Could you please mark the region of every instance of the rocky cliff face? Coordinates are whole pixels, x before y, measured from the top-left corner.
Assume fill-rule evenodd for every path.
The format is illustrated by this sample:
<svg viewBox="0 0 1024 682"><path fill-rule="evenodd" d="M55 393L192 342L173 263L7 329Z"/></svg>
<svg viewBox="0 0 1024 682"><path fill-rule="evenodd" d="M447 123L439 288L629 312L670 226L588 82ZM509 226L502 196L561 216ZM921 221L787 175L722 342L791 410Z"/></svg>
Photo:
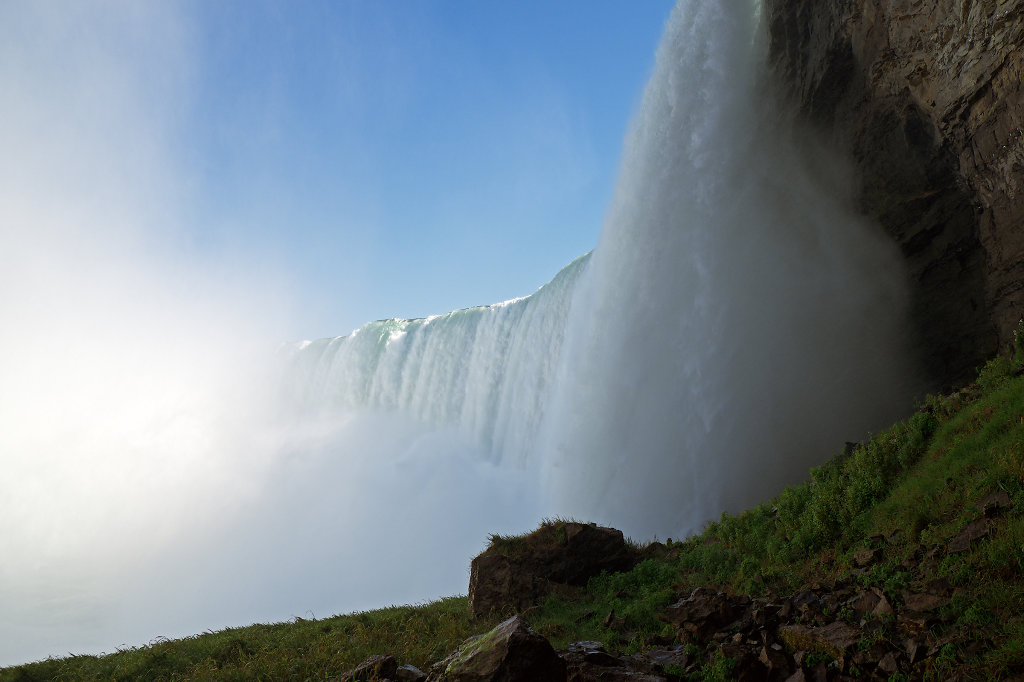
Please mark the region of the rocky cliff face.
<svg viewBox="0 0 1024 682"><path fill-rule="evenodd" d="M949 384L969 379L974 368L1012 338L1012 332L1024 312L1024 131L1024 0L765 0L772 63L786 90L797 99L803 115L854 158L861 208L884 226L902 248L915 283L913 315L928 370L936 383Z"/></svg>

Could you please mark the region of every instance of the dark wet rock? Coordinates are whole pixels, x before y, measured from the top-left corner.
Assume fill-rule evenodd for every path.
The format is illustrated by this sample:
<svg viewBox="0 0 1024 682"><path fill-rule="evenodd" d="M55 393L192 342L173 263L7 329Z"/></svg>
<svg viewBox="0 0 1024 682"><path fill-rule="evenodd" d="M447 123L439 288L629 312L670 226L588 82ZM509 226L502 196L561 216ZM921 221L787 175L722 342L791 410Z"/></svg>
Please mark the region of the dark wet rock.
<svg viewBox="0 0 1024 682"><path fill-rule="evenodd" d="M983 514L987 517L992 517L997 515L1002 511L1009 508L1011 504L1009 496L1005 491L1001 490L984 498L978 505Z"/></svg>
<svg viewBox="0 0 1024 682"><path fill-rule="evenodd" d="M904 651L908 662L912 667L918 660L922 659L925 652L925 648L921 642L911 638L904 640Z"/></svg>
<svg viewBox="0 0 1024 682"><path fill-rule="evenodd" d="M638 560L638 553L625 542L621 531L592 524L572 522L545 523L531 534L518 538L495 540L488 549L472 560L469 588L469 606L471 614L476 617L509 607L520 612L534 605L553 592L571 593L571 588L585 585L588 580L604 571L612 572L630 570Z"/></svg>
<svg viewBox="0 0 1024 682"><path fill-rule="evenodd" d="M856 651L851 658L851 662L859 668L866 669L875 667L878 663L889 651L888 647L884 643L877 642L872 644L866 649Z"/></svg>
<svg viewBox="0 0 1024 682"><path fill-rule="evenodd" d="M877 665L879 670L880 670L888 675L892 675L899 671L896 655L891 651L884 655Z"/></svg>
<svg viewBox="0 0 1024 682"><path fill-rule="evenodd" d="M669 665L677 665L684 669L694 662L691 656L688 654L685 646L680 645L675 647L650 649L637 655L637 657L648 662L650 664L659 666L663 668Z"/></svg>
<svg viewBox="0 0 1024 682"><path fill-rule="evenodd" d="M856 567L865 567L874 563L877 559L879 555L879 551L876 549L865 549L855 553L853 556L853 562Z"/></svg>
<svg viewBox="0 0 1024 682"><path fill-rule="evenodd" d="M578 666L570 665L566 682L675 682L679 678L662 673L650 673L628 668L615 668L611 669L601 668L595 669L585 664Z"/></svg>
<svg viewBox="0 0 1024 682"><path fill-rule="evenodd" d="M352 670L348 671L337 678L338 682L380 682L387 680L395 679L398 668L396 660L391 655L376 655L371 657Z"/></svg>
<svg viewBox="0 0 1024 682"><path fill-rule="evenodd" d="M772 646L762 646L758 659L765 668L770 679L775 679L782 680L790 676L793 671L789 656L783 651L781 647L777 649Z"/></svg>
<svg viewBox="0 0 1024 682"><path fill-rule="evenodd" d="M569 653L578 654L584 662L597 666L610 667L624 665L623 661L607 652L602 643L593 641L570 642L568 649Z"/></svg>
<svg viewBox="0 0 1024 682"><path fill-rule="evenodd" d="M395 678L396 682L424 682L427 678L427 674L414 666L407 664L399 667L395 674Z"/></svg>
<svg viewBox="0 0 1024 682"><path fill-rule="evenodd" d="M567 666L567 682L674 682L677 678L664 672L663 666L642 655L636 655L629 657L621 657L613 653L605 651L603 647L595 647L595 642L571 643L569 650L561 655Z"/></svg>
<svg viewBox="0 0 1024 682"><path fill-rule="evenodd" d="M765 680L768 676L768 669L761 661L759 657L759 648L755 645L726 643L720 647L721 656L732 659L734 663L733 674L735 679L743 681L750 680Z"/></svg>
<svg viewBox="0 0 1024 682"><path fill-rule="evenodd" d="M432 668L428 679L433 682L566 682L566 664L556 653L547 639L535 632L517 615L500 624L486 634L468 639L454 652Z"/></svg>
<svg viewBox="0 0 1024 682"><path fill-rule="evenodd" d="M926 593L914 593L903 591L904 607L909 610L920 612L930 612L948 603L948 600L942 597Z"/></svg>
<svg viewBox="0 0 1024 682"><path fill-rule="evenodd" d="M898 615L897 622L901 629L907 634L913 636L917 636L924 632L933 621L929 614L907 610L902 610Z"/></svg>
<svg viewBox="0 0 1024 682"><path fill-rule="evenodd" d="M779 631L780 638L794 651L801 650L815 651L826 654L837 660L843 658L851 647L860 640L861 633L859 629L846 624L840 621L836 621L825 626L817 627L809 627L801 625L780 626Z"/></svg>
<svg viewBox="0 0 1024 682"><path fill-rule="evenodd" d="M963 530L951 539L948 545L948 551L951 553L960 553L969 550L973 543L979 539L987 535L989 522L987 519L979 519L969 523Z"/></svg>
<svg viewBox="0 0 1024 682"><path fill-rule="evenodd" d="M805 589L793 595L789 600L794 608L799 609L804 606L816 604L818 602L818 598L813 590Z"/></svg>
<svg viewBox="0 0 1024 682"><path fill-rule="evenodd" d="M813 682L829 682L828 671L828 666L826 662L822 661L813 666L807 671L809 679Z"/></svg>
<svg viewBox="0 0 1024 682"><path fill-rule="evenodd" d="M756 603L751 614L751 618L754 624L761 628L768 628L773 629L778 623L781 606L776 604L764 603Z"/></svg>
<svg viewBox="0 0 1024 682"><path fill-rule="evenodd" d="M703 640L714 631L735 621L743 613L743 605L732 600L725 594L706 588L695 588L689 597L680 600L666 609L664 616L667 621L678 628L687 631L697 638Z"/></svg>
<svg viewBox="0 0 1024 682"><path fill-rule="evenodd" d="M881 601L881 597L873 591L864 591L855 596L848 602L848 606L851 608L858 618L862 618L873 611Z"/></svg>

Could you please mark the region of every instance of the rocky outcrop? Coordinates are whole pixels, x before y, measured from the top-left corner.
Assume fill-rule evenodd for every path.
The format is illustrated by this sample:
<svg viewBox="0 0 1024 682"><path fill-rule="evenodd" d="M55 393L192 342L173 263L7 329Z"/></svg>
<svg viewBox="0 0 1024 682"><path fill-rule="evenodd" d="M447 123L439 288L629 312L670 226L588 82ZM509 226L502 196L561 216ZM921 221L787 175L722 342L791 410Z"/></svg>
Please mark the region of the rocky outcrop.
<svg viewBox="0 0 1024 682"><path fill-rule="evenodd" d="M967 595L964 585L955 585L945 573L946 558L984 537L976 529L982 526L996 535L1007 530L1015 502L1004 489L977 496L977 503L965 508L964 526L929 546L908 544L900 531L863 538L842 571L829 573L828 582L813 581L787 597L767 591L764 598L700 587L677 596L657 614L666 626L644 636L612 610L602 623L613 641L626 642L637 653L625 654L599 641L572 641L559 650L517 614L488 631L465 640L455 651L431 666L429 676L408 664L400 667L391 656L375 656L336 679L343 681L474 682L678 682L728 673L728 679L775 682L919 679L966 679L980 653L995 646L992 627L964 622L951 606ZM550 575L579 580L582 573L570 571L563 561L567 546L604 546L597 538L622 537L617 531L588 524L554 522L527 536L492 539L491 550L520 558L534 556L533 567L546 566ZM665 558L669 547L656 542L638 554ZM1024 664L1007 666L1008 681L1024 682ZM538 628L557 637L564 633L563 624L547 621ZM1009 565L1001 570L1015 580L1019 570ZM638 553L627 545L632 562Z"/></svg>
<svg viewBox="0 0 1024 682"><path fill-rule="evenodd" d="M448 657L434 666L428 678L429 682L566 682L566 664L556 653L547 639L535 632L519 616L513 616L485 634L470 638Z"/></svg>
<svg viewBox="0 0 1024 682"><path fill-rule="evenodd" d="M627 544L620 530L585 523L556 521L544 523L539 529L528 535L510 538L495 537L486 551L472 560L469 587L469 606L472 616L477 617L507 608L520 612L534 605L549 594L584 585L592 577L604 571L628 571L638 560L638 552Z"/></svg>
<svg viewBox="0 0 1024 682"><path fill-rule="evenodd" d="M798 103L803 115L852 158L857 172L859 202L864 212L879 222L900 245L914 281L914 320L927 369L935 383L952 384L968 379L973 369L1012 339L1012 332L1024 312L1024 51L1024 0L765 0L772 64L782 86Z"/></svg>

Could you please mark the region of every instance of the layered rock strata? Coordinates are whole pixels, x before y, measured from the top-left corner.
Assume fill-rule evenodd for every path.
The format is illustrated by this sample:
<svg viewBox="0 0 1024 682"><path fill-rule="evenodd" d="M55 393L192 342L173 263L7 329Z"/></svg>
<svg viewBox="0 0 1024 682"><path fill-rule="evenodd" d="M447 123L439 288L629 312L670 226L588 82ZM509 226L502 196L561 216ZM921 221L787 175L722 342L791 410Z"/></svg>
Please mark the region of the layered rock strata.
<svg viewBox="0 0 1024 682"><path fill-rule="evenodd" d="M950 385L969 379L974 368L1010 341L1024 310L1024 96L1024 0L765 0L772 67L805 116L853 159L857 175L859 204L865 213L880 223L901 247L914 281L914 321L927 370L934 383Z"/></svg>

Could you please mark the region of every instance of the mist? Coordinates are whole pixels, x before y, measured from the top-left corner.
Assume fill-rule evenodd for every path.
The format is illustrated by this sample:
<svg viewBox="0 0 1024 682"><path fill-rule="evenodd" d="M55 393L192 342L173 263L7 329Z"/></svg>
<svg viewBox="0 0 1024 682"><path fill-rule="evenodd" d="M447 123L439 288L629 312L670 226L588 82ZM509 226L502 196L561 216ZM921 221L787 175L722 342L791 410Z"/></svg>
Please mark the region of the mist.
<svg viewBox="0 0 1024 682"><path fill-rule="evenodd" d="M425 319L374 322L347 336L304 343L281 337L302 305L288 272L269 253L213 254L198 248L189 208L197 193L179 148L194 70L187 27L173 7L128 5L104 19L38 6L8 8L0 35L0 80L7 97L0 121L0 167L0 466L0 665L71 653L95 653L218 628L418 602L465 592L470 558L484 547L488 533L524 532L554 513L615 525L637 539L686 535L721 513L754 504L907 409L915 385L902 322L907 300L899 255L874 227L856 218L845 196L850 183L845 167L771 102L753 4L680 0L667 28L655 71L626 142L618 187L597 248L529 297ZM148 59L126 58L141 41Z"/></svg>
<svg viewBox="0 0 1024 682"><path fill-rule="evenodd" d="M0 80L6 95L0 119L0 320L0 466L0 666L60 655L103 652L210 629L427 600L464 591L469 558L481 549L488 533L519 528L537 516L523 487L476 456L458 432L415 423L400 415L353 414L325 423L287 419L279 397L282 335L301 306L287 272L268 254L246 252L246 258L200 250L188 203L195 197L186 161L178 151L193 78L188 26L173 6L107 5L104 12L39 4L5 8L0 37Z"/></svg>

